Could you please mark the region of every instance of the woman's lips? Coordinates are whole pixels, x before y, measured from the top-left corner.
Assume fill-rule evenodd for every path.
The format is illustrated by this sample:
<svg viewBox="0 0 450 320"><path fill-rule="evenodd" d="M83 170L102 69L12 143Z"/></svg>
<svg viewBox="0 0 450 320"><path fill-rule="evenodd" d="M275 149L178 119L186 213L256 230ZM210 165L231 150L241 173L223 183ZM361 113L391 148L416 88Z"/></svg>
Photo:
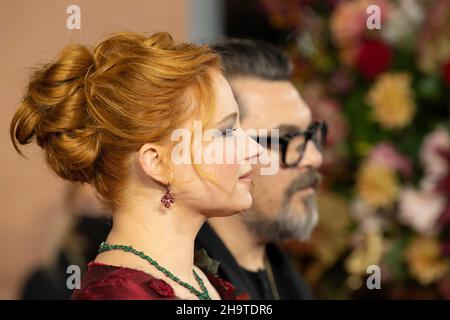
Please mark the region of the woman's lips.
<svg viewBox="0 0 450 320"><path fill-rule="evenodd" d="M240 176L238 180L242 182L251 183L251 176L252 176L251 172L247 172L247 173L241 176Z"/></svg>

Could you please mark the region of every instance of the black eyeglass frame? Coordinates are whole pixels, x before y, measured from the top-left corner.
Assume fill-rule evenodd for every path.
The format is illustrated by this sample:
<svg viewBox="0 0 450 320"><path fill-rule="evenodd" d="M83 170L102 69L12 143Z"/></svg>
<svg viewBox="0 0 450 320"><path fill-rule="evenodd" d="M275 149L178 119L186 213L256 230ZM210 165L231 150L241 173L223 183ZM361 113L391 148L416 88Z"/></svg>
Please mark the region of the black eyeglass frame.
<svg viewBox="0 0 450 320"><path fill-rule="evenodd" d="M302 159L307 145L309 141L313 142L321 153L326 144L327 135L328 131L328 124L324 121L320 122L313 122L306 131L298 130L289 132L279 137L279 145L281 149L281 159L284 167L288 168L297 166ZM289 142L297 136L304 136L305 142L300 146L299 150L299 157L295 163L287 164L286 159ZM317 134L318 130L321 130L322 141L317 141ZM272 137L271 135L268 135L263 137L265 138L267 143L270 144ZM259 142L262 137L260 136L252 136L253 139Z"/></svg>

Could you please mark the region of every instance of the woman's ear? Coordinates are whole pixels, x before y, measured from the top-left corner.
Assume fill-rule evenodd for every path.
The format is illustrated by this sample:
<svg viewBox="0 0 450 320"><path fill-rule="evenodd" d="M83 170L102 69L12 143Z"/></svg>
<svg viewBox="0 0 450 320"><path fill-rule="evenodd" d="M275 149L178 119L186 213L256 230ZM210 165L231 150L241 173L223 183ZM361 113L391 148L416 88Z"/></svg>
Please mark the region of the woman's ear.
<svg viewBox="0 0 450 320"><path fill-rule="evenodd" d="M159 146L149 143L145 143L139 150L137 156L139 165L145 174L151 178L165 185L169 184L168 177L167 167L164 165L162 157L162 150Z"/></svg>

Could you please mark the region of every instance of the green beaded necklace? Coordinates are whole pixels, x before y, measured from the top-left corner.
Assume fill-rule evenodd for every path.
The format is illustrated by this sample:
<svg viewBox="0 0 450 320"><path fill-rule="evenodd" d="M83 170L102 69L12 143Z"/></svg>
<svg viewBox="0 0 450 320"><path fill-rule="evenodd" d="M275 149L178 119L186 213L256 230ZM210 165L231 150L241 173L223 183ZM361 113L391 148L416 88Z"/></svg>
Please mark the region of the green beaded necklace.
<svg viewBox="0 0 450 320"><path fill-rule="evenodd" d="M160 265L154 260L150 257L144 254L144 252L139 251L130 246L124 245L111 245L103 241L100 245L98 252L101 253L106 251L117 250L121 250L126 252L130 252L146 260L158 270L164 273L168 277L180 285L188 289L192 293L196 295L200 300L211 300L207 289L201 277L193 269L193 273L196 280L201 288L202 292L199 291L189 284L181 280L165 268Z"/></svg>

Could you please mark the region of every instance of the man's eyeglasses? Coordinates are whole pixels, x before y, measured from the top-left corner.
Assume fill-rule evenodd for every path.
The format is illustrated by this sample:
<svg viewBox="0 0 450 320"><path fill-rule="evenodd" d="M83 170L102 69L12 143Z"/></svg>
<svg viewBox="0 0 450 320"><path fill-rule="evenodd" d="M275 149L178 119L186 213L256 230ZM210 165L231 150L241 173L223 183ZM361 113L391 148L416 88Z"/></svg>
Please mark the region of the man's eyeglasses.
<svg viewBox="0 0 450 320"><path fill-rule="evenodd" d="M281 158L282 162L285 167L292 167L297 166L302 159L307 145L309 141L313 142L318 150L322 152L325 147L328 129L328 124L325 121L312 123L308 129L304 131L299 130L291 131L278 137L279 141L279 146L281 150ZM271 139L277 138L271 135L263 136L252 136L253 139L264 146L271 147Z"/></svg>

